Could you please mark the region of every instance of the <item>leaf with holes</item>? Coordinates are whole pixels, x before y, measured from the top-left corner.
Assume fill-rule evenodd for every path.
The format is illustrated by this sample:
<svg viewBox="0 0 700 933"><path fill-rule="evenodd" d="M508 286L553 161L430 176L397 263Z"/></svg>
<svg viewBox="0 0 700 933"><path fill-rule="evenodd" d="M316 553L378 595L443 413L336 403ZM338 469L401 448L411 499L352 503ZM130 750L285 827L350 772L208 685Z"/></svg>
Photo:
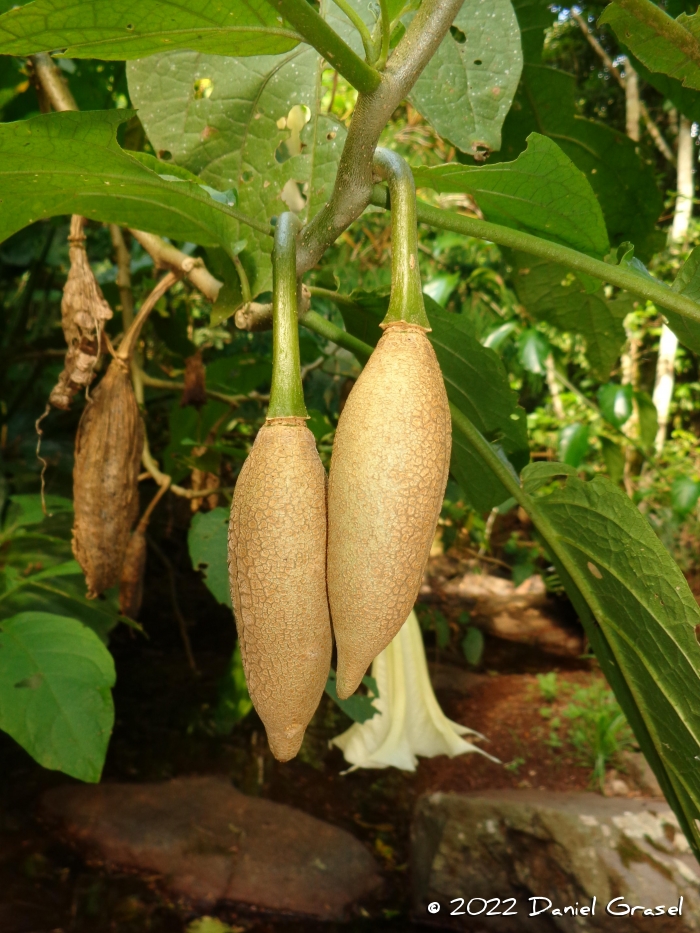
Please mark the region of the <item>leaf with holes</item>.
<svg viewBox="0 0 700 933"><path fill-rule="evenodd" d="M116 137L117 127L132 116L132 111L109 111L52 113L13 123L0 124L0 241L38 219L78 212L91 219L132 226L146 231L206 245L220 245L228 250L236 240L241 219L258 227L258 235L271 242L268 236L260 232L265 226L242 214L221 198L214 197L198 182L175 177L168 181L150 167L156 160L134 157L119 147Z"/></svg>
<svg viewBox="0 0 700 933"><path fill-rule="evenodd" d="M227 58L188 51L165 53L128 65L129 92L154 149L162 158L181 165L218 190L237 189L238 207L242 212L268 223L285 210L295 210L304 221L318 211L330 196L346 130L334 117L319 110L321 59L316 50L301 45L285 55ZM258 232L243 228L235 236L248 242L240 256L254 296L271 287L270 239Z"/></svg>
<svg viewBox="0 0 700 933"><path fill-rule="evenodd" d="M131 0L37 0L18 9L12 9L0 18L0 54L27 56L38 52L65 49L65 57L110 60L134 59L168 49L187 48L208 53L239 56L282 53L294 47L301 39L266 0L192 0L185 4L172 0L141 0L137 5Z"/></svg>
<svg viewBox="0 0 700 933"><path fill-rule="evenodd" d="M595 194L587 178L553 140L534 132L527 139L527 149L514 161L479 167L457 164L446 164L430 168L418 167L413 170L417 187L429 187L440 193L467 193L473 197L487 220L554 241L601 259L610 249L603 215Z"/></svg>
<svg viewBox="0 0 700 933"><path fill-rule="evenodd" d="M42 612L24 612L0 622L0 729L8 733L43 767L60 771L87 782L99 781L114 720L114 709L110 690L115 684L115 670L111 655L96 635L75 619Z"/></svg>
<svg viewBox="0 0 700 933"><path fill-rule="evenodd" d="M522 69L522 55L518 23L510 0L465 0L451 30L425 68L409 96L409 100L437 131L464 152L482 158L501 147L501 128L512 103Z"/></svg>

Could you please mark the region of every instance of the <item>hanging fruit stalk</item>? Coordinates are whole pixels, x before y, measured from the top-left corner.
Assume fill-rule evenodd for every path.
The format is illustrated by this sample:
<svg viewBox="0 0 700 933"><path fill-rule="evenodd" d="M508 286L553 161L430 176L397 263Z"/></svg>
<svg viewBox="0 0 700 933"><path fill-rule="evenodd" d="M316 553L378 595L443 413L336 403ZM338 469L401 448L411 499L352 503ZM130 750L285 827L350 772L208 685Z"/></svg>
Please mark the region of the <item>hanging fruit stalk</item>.
<svg viewBox="0 0 700 933"><path fill-rule="evenodd" d="M326 590L326 478L311 431L307 427L300 368L297 309L296 238L300 223L292 213L283 213L277 223L273 256L273 374L268 414L237 480L232 504L229 537L229 564L231 591L247 684L253 703L264 724L272 753L283 762L297 755L307 727L323 694L330 666L332 640Z"/></svg>
<svg viewBox="0 0 700 933"><path fill-rule="evenodd" d="M438 520L448 474L451 445L451 420L442 374L426 332L430 329L424 306L418 265L415 189L410 168L397 154L378 148L374 165L377 174L388 181L392 205L392 288L389 308L382 325L383 335L348 398L338 423L331 463L328 498L328 595L338 654L337 691L341 700L354 693L371 662L392 640L408 616L415 602Z"/></svg>
<svg viewBox="0 0 700 933"><path fill-rule="evenodd" d="M75 395L90 385L94 378L94 371L99 358L102 331L106 321L112 318L113 314L101 291L90 266L85 247L84 218L73 214L68 240L69 246L70 270L64 287L61 305L62 325L67 346L64 368L56 385L50 393L49 402L53 407L63 410L68 410Z"/></svg>
<svg viewBox="0 0 700 933"><path fill-rule="evenodd" d="M170 477L166 482L160 487L143 514L128 543L121 572L119 597L120 613L133 619L137 618L141 608L143 596L143 584L145 572L147 551L146 531L152 514L159 501L167 491L170 485Z"/></svg>
<svg viewBox="0 0 700 933"><path fill-rule="evenodd" d="M144 443L144 431L130 376L130 361L143 324L158 300L179 278L173 273L168 273L150 294L116 352L105 375L89 399L81 417L76 437L73 477L74 501L73 552L85 574L89 598L94 598L119 582L132 527L138 515L138 477Z"/></svg>

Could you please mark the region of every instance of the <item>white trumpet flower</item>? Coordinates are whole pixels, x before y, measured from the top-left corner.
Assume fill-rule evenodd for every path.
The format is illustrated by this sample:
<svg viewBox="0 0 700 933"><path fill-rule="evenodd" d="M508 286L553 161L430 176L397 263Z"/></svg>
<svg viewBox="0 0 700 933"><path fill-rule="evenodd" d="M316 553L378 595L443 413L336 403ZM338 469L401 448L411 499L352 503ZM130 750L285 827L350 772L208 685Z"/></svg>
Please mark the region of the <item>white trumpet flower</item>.
<svg viewBox="0 0 700 933"><path fill-rule="evenodd" d="M416 614L413 610L397 635L389 645L373 662L371 673L377 684L379 697L373 701L379 712L365 722L353 724L348 730L332 739L330 744L339 747L352 767L348 771L364 768L384 768L392 766L402 770L416 771L417 756L432 757L443 754L451 757L476 751L498 761L462 736L469 735L483 739L480 734L447 718L439 706L430 681L422 636Z"/></svg>

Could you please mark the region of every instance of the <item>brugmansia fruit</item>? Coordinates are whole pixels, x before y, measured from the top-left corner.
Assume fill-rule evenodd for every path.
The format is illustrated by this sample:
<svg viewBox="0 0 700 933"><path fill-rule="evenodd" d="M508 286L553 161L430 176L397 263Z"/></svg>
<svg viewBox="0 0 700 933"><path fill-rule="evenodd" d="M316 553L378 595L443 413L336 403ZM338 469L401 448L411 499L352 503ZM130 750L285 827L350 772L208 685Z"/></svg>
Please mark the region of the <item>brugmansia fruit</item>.
<svg viewBox="0 0 700 933"><path fill-rule="evenodd" d="M312 434L307 427L300 373L296 297L295 231L298 223L292 214L283 214L277 222L273 260L273 378L268 416L243 467L235 487L229 530L229 563L231 592L249 694L264 724L272 753L283 762L297 755L307 727L323 694L330 666L332 640L326 590L325 569L326 547L326 478Z"/></svg>
<svg viewBox="0 0 700 933"><path fill-rule="evenodd" d="M138 477L144 438L143 426L132 386L128 362L115 358L89 400L81 418L76 439L73 477L74 503L73 551L85 574L89 597L94 597L118 583L132 526L138 514Z"/></svg>
<svg viewBox="0 0 700 933"><path fill-rule="evenodd" d="M374 168L389 180L392 204L392 295L382 337L350 394L338 424L331 463L328 498L328 595L338 655L337 692L341 700L354 693L372 660L392 641L411 611L419 589L440 512L448 474L451 445L451 420L444 384L436 356L425 334L429 327L423 304L418 267L414 187L410 170L396 154L377 149Z"/></svg>
<svg viewBox="0 0 700 933"><path fill-rule="evenodd" d="M76 438L73 476L74 500L73 552L85 575L89 597L95 597L119 582L132 527L137 517L139 504L138 475L144 444L144 430L130 375L131 357L143 324L157 301L178 278L172 272L163 277L144 303L120 345L103 378L88 401L81 417Z"/></svg>

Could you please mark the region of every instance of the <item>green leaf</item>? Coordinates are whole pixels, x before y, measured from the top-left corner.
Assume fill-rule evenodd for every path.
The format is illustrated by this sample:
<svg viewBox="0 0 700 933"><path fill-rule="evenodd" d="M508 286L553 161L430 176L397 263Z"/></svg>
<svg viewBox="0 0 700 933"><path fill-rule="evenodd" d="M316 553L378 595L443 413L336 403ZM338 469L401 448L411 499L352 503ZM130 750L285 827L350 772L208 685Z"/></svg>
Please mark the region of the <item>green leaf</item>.
<svg viewBox="0 0 700 933"><path fill-rule="evenodd" d="M219 507L205 513L198 512L193 518L188 535L188 547L193 567L203 573L205 584L217 601L232 608L229 584L227 559L228 549L228 528L229 514L227 509Z"/></svg>
<svg viewBox="0 0 700 933"><path fill-rule="evenodd" d="M656 407L651 397L646 392L635 392L634 397L637 407L639 422L639 441L643 447L650 447L654 444L658 428L658 416Z"/></svg>
<svg viewBox="0 0 700 933"><path fill-rule="evenodd" d="M452 293L459 283L461 277L459 273L446 273L434 277L424 284L424 293L428 295L439 305L444 308L446 305Z"/></svg>
<svg viewBox="0 0 700 933"><path fill-rule="evenodd" d="M346 700L340 700L337 694L336 685L336 672L331 668L326 686L325 691L344 713L355 722L362 723L374 717L379 711L374 705L374 701L378 696L378 690L376 682L371 676L365 676L362 681L363 685L367 688L369 694L354 694Z"/></svg>
<svg viewBox="0 0 700 933"><path fill-rule="evenodd" d="M627 53L632 65L642 81L649 84L662 94L665 99L670 101L676 108L692 122L700 122L700 95L696 90L686 87L679 81L666 75L656 72L650 72L623 44L622 49Z"/></svg>
<svg viewBox="0 0 700 933"><path fill-rule="evenodd" d="M130 0L36 0L17 10L12 10L0 18L0 54L27 56L38 52L64 49L67 58L95 58L105 60L121 60L138 58L168 49L185 48L216 54L241 56L280 53L293 48L301 38L279 16L274 7L264 0L195 0L185 4L170 0L142 0L136 5Z"/></svg>
<svg viewBox="0 0 700 933"><path fill-rule="evenodd" d="M556 20L557 14L552 11L552 4L547 0L513 0L513 5L518 21L520 29L523 54L525 62L538 63L541 59L545 33Z"/></svg>
<svg viewBox="0 0 700 933"><path fill-rule="evenodd" d="M480 662L482 658L484 649L484 636L480 629L471 626L467 628L466 633L461 643L462 648L465 658L470 665L477 666Z"/></svg>
<svg viewBox="0 0 700 933"><path fill-rule="evenodd" d="M448 33L420 76L409 96L409 100L437 131L460 149L481 159L501 147L501 128L512 103L522 69L522 55L518 23L510 0L492 0L487 4L474 0L466 0L454 21L452 31Z"/></svg>
<svg viewBox="0 0 700 933"><path fill-rule="evenodd" d="M671 489L671 501L673 510L681 517L688 515L695 507L700 497L700 482L685 476L677 478L673 483Z"/></svg>
<svg viewBox="0 0 700 933"><path fill-rule="evenodd" d="M625 455L620 446L611 440L605 437L600 437L603 456L610 480L615 484L618 484L624 475L625 461Z"/></svg>
<svg viewBox="0 0 700 933"><path fill-rule="evenodd" d="M692 251L678 273L672 286L673 290L695 301L700 303L700 247L696 247ZM663 310L670 326L682 344L696 353L700 353L700 324L668 309Z"/></svg>
<svg viewBox="0 0 700 933"><path fill-rule="evenodd" d="M598 23L610 25L617 36L650 71L663 73L680 81L686 87L700 89L700 17L697 13L691 16L682 13L675 21L658 7L649 2L649 11L644 10L645 4L624 8L620 3L611 3L604 11Z"/></svg>
<svg viewBox="0 0 700 933"><path fill-rule="evenodd" d="M578 423L574 423L563 427L559 433L559 456L562 462L575 468L579 466L587 455L589 447L589 425Z"/></svg>
<svg viewBox="0 0 700 933"><path fill-rule="evenodd" d="M197 183L182 180L168 181L120 148L116 139L117 126L132 117L132 111L116 111L51 113L19 122L0 125L0 241L38 219L76 212L93 219L136 227L143 230L206 245L220 245L227 249L237 240L241 213L214 199ZM265 225L250 219L251 224L267 229Z"/></svg>
<svg viewBox="0 0 700 933"><path fill-rule="evenodd" d="M522 253L512 253L512 260L516 270L512 280L518 297L533 316L547 321L562 331L580 333L587 341L587 356L593 372L599 379L606 379L616 361L625 338L623 323L624 316L631 308L631 301L625 297L617 299L607 299L601 286L593 294L589 290L589 281L562 266Z"/></svg>
<svg viewBox="0 0 700 933"><path fill-rule="evenodd" d="M544 486L559 478L578 475L575 467L563 462L549 461L543 461L536 464L532 464L523 470L522 479L523 490L528 494L532 495Z"/></svg>
<svg viewBox="0 0 700 933"><path fill-rule="evenodd" d="M228 669L218 685L218 698L214 713L214 724L218 735L229 735L235 725L251 712L253 706L248 690L243 667L240 642L237 642Z"/></svg>
<svg viewBox="0 0 700 933"><path fill-rule="evenodd" d="M54 515L46 518L41 510L41 496L23 495L12 497L0 538L5 542L2 571L0 575L0 619L28 611L45 612L77 619L92 630L106 643L110 632L119 622L118 596L115 590L109 591L100 600L88 600L82 570L73 558L70 544L72 513L72 502L58 497L46 497Z"/></svg>
<svg viewBox="0 0 700 933"><path fill-rule="evenodd" d="M595 194L587 178L554 141L537 133L531 133L527 139L527 149L514 161L478 167L456 164L414 168L413 173L417 187L429 187L440 193L457 192L473 195L486 220L554 241L599 258L607 254L610 248L603 214Z"/></svg>
<svg viewBox="0 0 700 933"><path fill-rule="evenodd" d="M531 502L530 512L549 549L560 576L578 612L604 672L697 857L700 853L700 772L696 764L700 748L700 711L694 699L699 691L700 649L695 633L700 622L700 611L686 580L633 502L607 479L599 476L587 484L571 477L564 488ZM524 475L537 470L540 465L530 465Z"/></svg>
<svg viewBox="0 0 700 933"><path fill-rule="evenodd" d="M545 336L535 329L526 329L520 335L518 340L519 358L521 364L527 371L537 375L544 375L546 371L545 361L551 350L549 342Z"/></svg>
<svg viewBox="0 0 700 933"><path fill-rule="evenodd" d="M319 108L322 59L314 49L302 45L289 53L237 59L184 51L163 54L128 65L129 91L155 152L168 152L173 163L184 167L218 190L237 189L240 211L266 223L290 208L306 221L329 199L346 133L344 125ZM235 238L248 240L240 258L247 271L253 296L271 288L270 239L259 232L244 227ZM206 83L206 95L200 92Z"/></svg>
<svg viewBox="0 0 700 933"><path fill-rule="evenodd" d="M527 137L535 131L555 141L588 180L599 201L606 223L609 238L613 246L625 241L635 242L638 256L645 260L655 252L661 241L655 224L663 209L663 196L657 186L653 169L639 156L635 143L622 134L601 123L576 116L576 100L578 95L575 76L543 65L526 64L515 101L504 124L502 152L492 161L512 160L525 149Z"/></svg>
<svg viewBox="0 0 700 933"><path fill-rule="evenodd" d="M602 415L609 423L618 428L622 427L633 414L633 390L631 385L621 385L614 383L609 383L600 387L598 391L598 402Z"/></svg>
<svg viewBox="0 0 700 933"><path fill-rule="evenodd" d="M74 619L41 612L24 612L0 622L0 727L9 734L43 767L64 772L83 781L99 782L114 719L114 709L110 690L116 678L112 657L94 633Z"/></svg>

